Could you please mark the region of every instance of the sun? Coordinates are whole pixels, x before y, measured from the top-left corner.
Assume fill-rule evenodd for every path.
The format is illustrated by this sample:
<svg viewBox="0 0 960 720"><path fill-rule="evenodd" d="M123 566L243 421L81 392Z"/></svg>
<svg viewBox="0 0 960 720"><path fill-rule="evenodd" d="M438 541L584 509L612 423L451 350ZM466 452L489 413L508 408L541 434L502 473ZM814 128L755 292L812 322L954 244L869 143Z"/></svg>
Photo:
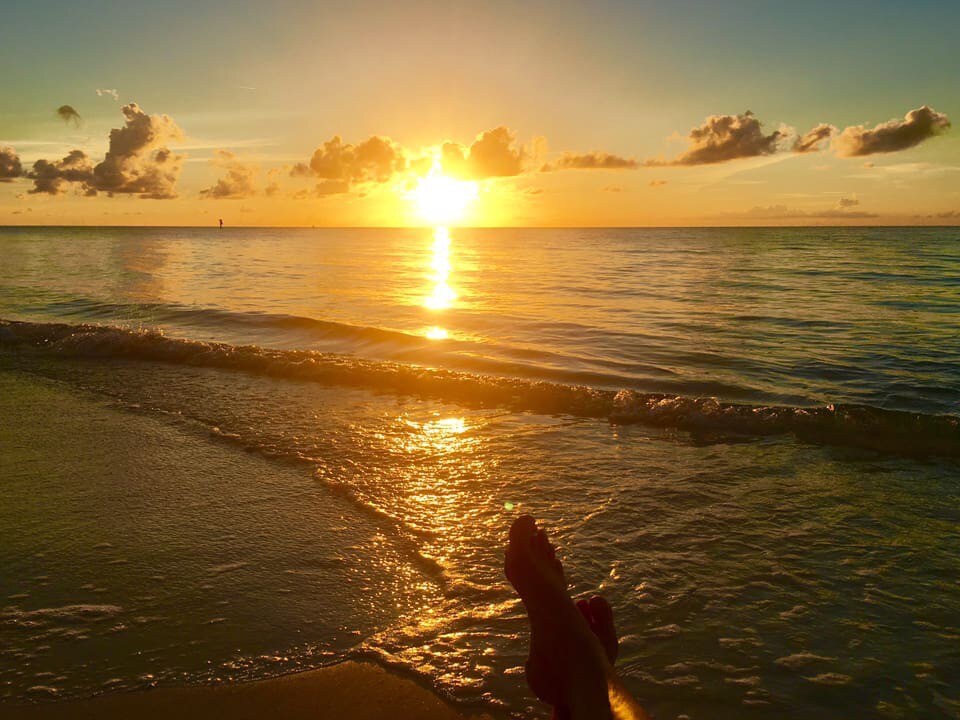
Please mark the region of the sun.
<svg viewBox="0 0 960 720"><path fill-rule="evenodd" d="M433 226L457 224L463 220L469 207L478 195L477 183L454 179L443 174L436 163L426 177L421 178L415 188L410 192L410 197L416 206L418 214L423 221Z"/></svg>

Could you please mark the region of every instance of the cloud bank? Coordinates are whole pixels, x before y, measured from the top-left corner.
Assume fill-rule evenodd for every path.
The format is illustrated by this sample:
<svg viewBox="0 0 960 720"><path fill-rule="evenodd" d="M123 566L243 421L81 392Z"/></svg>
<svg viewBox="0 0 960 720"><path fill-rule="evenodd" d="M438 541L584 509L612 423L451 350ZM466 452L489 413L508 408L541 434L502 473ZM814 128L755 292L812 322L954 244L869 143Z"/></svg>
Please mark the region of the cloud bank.
<svg viewBox="0 0 960 720"><path fill-rule="evenodd" d="M528 155L524 149L516 146L515 134L507 127L501 126L481 133L469 147L453 142L445 142L441 148L441 165L444 173L452 177L471 180L480 180L497 177L507 177L519 175L524 172L524 166Z"/></svg>
<svg viewBox="0 0 960 720"><path fill-rule="evenodd" d="M13 148L0 146L0 182L11 182L22 175L23 171L19 156Z"/></svg>
<svg viewBox="0 0 960 720"><path fill-rule="evenodd" d="M851 211L843 207L824 209L808 210L791 208L784 205L772 205L768 206L756 206L738 216L760 219L856 219L876 218L878 214L862 211Z"/></svg>
<svg viewBox="0 0 960 720"><path fill-rule="evenodd" d="M82 183L85 195L95 195L96 191L91 184L94 168L88 156L82 150L73 150L60 160L50 161L42 159L36 161L27 176L33 180L34 186L28 192L32 194L42 194L57 195L65 192L70 183Z"/></svg>
<svg viewBox="0 0 960 720"><path fill-rule="evenodd" d="M691 129L687 138L688 148L672 160L654 159L647 160L644 164L648 166L689 166L719 163L741 158L746 158L772 154L778 151L778 143L784 134L779 130L767 135L763 133L761 122L749 110L739 115L716 115L708 117L702 125Z"/></svg>
<svg viewBox="0 0 960 720"><path fill-rule="evenodd" d="M385 183L407 168L408 162L404 149L390 138L379 136L373 136L357 144L346 143L337 135L315 150L309 162L295 164L289 173L293 177L316 177L322 180L316 187L316 194L325 195L345 193L356 183Z"/></svg>
<svg viewBox="0 0 960 720"><path fill-rule="evenodd" d="M148 115L134 102L121 107L125 120L125 126L110 131L108 149L102 162L93 166L84 151L74 150L60 161L37 160L26 176L34 181L34 187L29 192L56 195L66 191L70 184L77 183L81 192L89 197L105 191L110 197L116 194L128 194L150 199L168 199L176 197L176 184L180 174L183 157L172 152L167 146L167 142L182 140L183 134L178 125L167 115Z"/></svg>
<svg viewBox="0 0 960 720"><path fill-rule="evenodd" d="M869 129L862 125L846 127L835 140L834 144L837 155L841 157L854 157L905 150L946 131L951 125L949 117L925 105L906 113L902 120L892 119Z"/></svg>
<svg viewBox="0 0 960 720"><path fill-rule="evenodd" d="M576 169L623 170L639 168L639 163L634 159L599 151L585 153L565 152L556 160L541 167L541 172L547 172L559 170Z"/></svg>

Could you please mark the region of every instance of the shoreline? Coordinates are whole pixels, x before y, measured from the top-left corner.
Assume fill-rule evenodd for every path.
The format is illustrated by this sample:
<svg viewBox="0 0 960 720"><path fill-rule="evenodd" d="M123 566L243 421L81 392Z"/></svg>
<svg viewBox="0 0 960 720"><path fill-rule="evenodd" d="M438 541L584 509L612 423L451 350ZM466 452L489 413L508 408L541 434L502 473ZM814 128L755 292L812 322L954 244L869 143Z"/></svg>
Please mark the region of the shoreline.
<svg viewBox="0 0 960 720"><path fill-rule="evenodd" d="M177 716L179 720L209 720L221 718L232 720L260 720L264 718L330 720L345 718L364 720L389 717L393 720L495 720L490 712L467 711L412 679L391 671L374 662L348 660L327 667L284 675L273 678L212 686L165 687L124 693L106 694L87 699L21 704L0 703L0 713L9 720L122 720L129 718L152 720Z"/></svg>

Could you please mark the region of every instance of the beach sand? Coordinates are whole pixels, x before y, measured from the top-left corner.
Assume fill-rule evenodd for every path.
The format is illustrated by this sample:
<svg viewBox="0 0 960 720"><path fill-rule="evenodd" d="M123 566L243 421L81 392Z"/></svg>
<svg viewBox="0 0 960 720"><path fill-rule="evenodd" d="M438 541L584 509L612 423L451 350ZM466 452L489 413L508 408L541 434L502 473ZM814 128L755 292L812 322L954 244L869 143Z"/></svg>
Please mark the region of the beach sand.
<svg viewBox="0 0 960 720"><path fill-rule="evenodd" d="M259 681L229 685L198 687L167 688L103 696L89 700L16 706L0 704L0 715L8 720L125 720L131 718L146 720L175 717L179 720L215 720L221 718L232 720L299 719L406 720L455 720L463 718L490 720L490 714L465 714L414 681L390 672L373 663L347 661L330 667Z"/></svg>

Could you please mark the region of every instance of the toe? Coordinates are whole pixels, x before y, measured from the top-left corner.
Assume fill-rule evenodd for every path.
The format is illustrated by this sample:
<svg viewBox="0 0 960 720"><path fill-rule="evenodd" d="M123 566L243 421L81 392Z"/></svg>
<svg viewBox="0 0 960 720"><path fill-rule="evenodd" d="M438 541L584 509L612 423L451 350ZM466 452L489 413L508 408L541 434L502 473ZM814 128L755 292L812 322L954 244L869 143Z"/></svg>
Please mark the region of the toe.
<svg viewBox="0 0 960 720"><path fill-rule="evenodd" d="M542 557L549 557L549 548L550 544L545 532L541 529L536 532L533 542L533 548L538 555Z"/></svg>
<svg viewBox="0 0 960 720"><path fill-rule="evenodd" d="M612 664L618 655L619 643L615 628L612 609L608 601L601 596L595 595L589 599L589 610L592 618L591 628L600 640L608 659Z"/></svg>
<svg viewBox="0 0 960 720"><path fill-rule="evenodd" d="M612 609L608 601L603 597L599 595L593 595L589 601L589 605L591 614L598 623L613 630L614 626L613 615Z"/></svg>
<svg viewBox="0 0 960 720"><path fill-rule="evenodd" d="M593 622L589 601L582 599L577 601L576 602L576 606L588 624L592 626Z"/></svg>
<svg viewBox="0 0 960 720"><path fill-rule="evenodd" d="M524 515L517 518L511 526L509 536L510 542L523 545L530 542L532 538L537 532L536 522L532 516Z"/></svg>

